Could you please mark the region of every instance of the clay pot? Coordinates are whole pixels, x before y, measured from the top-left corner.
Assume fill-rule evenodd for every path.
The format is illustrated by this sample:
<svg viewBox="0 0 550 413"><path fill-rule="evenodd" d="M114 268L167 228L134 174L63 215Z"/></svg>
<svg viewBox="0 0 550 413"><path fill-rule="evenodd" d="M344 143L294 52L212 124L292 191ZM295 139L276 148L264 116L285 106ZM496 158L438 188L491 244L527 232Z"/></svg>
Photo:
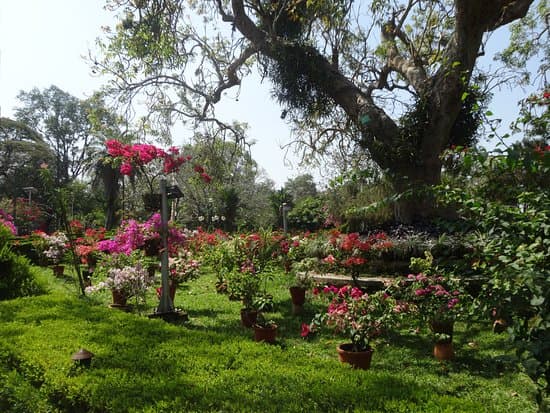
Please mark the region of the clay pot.
<svg viewBox="0 0 550 413"><path fill-rule="evenodd" d="M241 315L241 322L243 326L250 328L255 324L257 319L258 311L249 309L243 308L240 313Z"/></svg>
<svg viewBox="0 0 550 413"><path fill-rule="evenodd" d="M290 287L289 289L291 296L292 303L296 305L302 306L305 302L305 297L306 291L304 288L295 286L294 287Z"/></svg>
<svg viewBox="0 0 550 413"><path fill-rule="evenodd" d="M53 265L52 268L53 272L56 277L63 277L64 273L64 270L65 266L63 265Z"/></svg>
<svg viewBox="0 0 550 413"><path fill-rule="evenodd" d="M127 305L127 296L122 291L114 289L112 289L112 296L113 300L112 307L126 307Z"/></svg>
<svg viewBox="0 0 550 413"><path fill-rule="evenodd" d="M448 341L441 342L435 342L434 347L433 353L436 359L443 361L446 360L450 360L454 358L454 352L453 343Z"/></svg>
<svg viewBox="0 0 550 413"><path fill-rule="evenodd" d="M254 339L258 342L263 341L269 343L274 343L276 339L277 331L277 325L273 325L268 327L262 327L254 324Z"/></svg>
<svg viewBox="0 0 550 413"><path fill-rule="evenodd" d="M340 362L350 364L353 368L366 370L370 368L372 358L373 350L372 348L364 351L353 351L353 343L346 343L344 344L340 344L337 348L338 355Z"/></svg>

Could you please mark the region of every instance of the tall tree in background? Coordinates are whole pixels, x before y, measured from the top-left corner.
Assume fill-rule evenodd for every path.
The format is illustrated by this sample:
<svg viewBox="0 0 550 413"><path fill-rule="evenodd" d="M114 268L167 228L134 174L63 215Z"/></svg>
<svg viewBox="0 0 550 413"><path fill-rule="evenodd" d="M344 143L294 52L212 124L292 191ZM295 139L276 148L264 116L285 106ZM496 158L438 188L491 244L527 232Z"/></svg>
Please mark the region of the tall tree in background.
<svg viewBox="0 0 550 413"><path fill-rule="evenodd" d="M35 88L28 92L20 91L18 98L22 105L15 110L16 119L24 123L40 133L53 151L55 155L55 165L50 165L55 171L54 181L58 185L64 185L82 175L87 155L87 148L92 137L91 132L91 126L88 120L88 104L71 95L55 86L51 86L43 91Z"/></svg>
<svg viewBox="0 0 550 413"><path fill-rule="evenodd" d="M457 120L476 111L475 102L466 105L477 58L482 52L486 36L498 28L525 16L534 0L431 0L388 0L364 2L349 0L216 0L204 1L166 0L162 1L110 0L107 6L121 12L119 25L108 36L102 60L93 62L99 69L112 75L112 92L119 92L119 98L130 100L143 90L151 110L156 111L165 121L176 116L226 127L216 116L214 106L229 89L240 85L242 77L250 73L255 62L262 75L271 79L273 96L283 107L283 114L301 133L300 143L314 150L322 151L342 137L351 138L388 174L398 192L406 192L439 183L441 175L440 153L453 142L466 140L462 128L455 128ZM407 221L435 213L431 199L420 195L423 191L415 191L417 197L400 200L400 219ZM200 19L189 15L191 9L202 18L208 30L195 28Z"/></svg>
<svg viewBox="0 0 550 413"><path fill-rule="evenodd" d="M54 155L40 134L25 124L8 118L0 118L0 196L5 196L11 199L15 209L16 198L26 196L25 187L35 187L39 181L39 175L40 165L44 163L48 164L53 161ZM34 194L35 202L41 199L41 194ZM18 211L13 211L15 216Z"/></svg>
<svg viewBox="0 0 550 413"><path fill-rule="evenodd" d="M193 143L184 147L182 152L192 156L191 162L198 167L205 168L212 179L209 185L205 185L191 168L183 168L177 175L177 181L184 194L182 201L183 207L183 220L191 220L195 224L198 217L205 219L202 224L214 225L229 231L235 230L241 226L257 227L271 225L273 220L269 206L269 197L273 184L263 176L256 162L252 159L249 148L235 142L227 134L234 136L232 132L218 131L214 128L206 127L198 130L193 139ZM235 130L245 129L243 125L234 124L230 126Z"/></svg>

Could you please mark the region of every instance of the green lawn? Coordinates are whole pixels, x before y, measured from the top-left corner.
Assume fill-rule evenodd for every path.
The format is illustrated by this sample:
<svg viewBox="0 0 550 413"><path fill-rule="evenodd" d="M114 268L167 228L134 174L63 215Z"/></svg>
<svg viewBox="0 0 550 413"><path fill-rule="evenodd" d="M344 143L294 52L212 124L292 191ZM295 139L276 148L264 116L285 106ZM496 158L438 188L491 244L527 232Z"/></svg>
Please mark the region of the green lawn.
<svg viewBox="0 0 550 413"><path fill-rule="evenodd" d="M275 299L276 311L269 315L278 322L280 337L275 346L252 341L252 331L239 325L239 304L215 292L213 276L204 276L176 294L176 305L189 311L190 322L176 325L145 317L153 309L156 299L152 295L141 315L108 308L108 294L79 299L72 283L51 277L46 269L40 278L49 285L50 293L42 296L0 302L0 411L17 412L266 412L535 412L534 388L528 377L518 371L504 336L493 334L487 325L459 325L455 338L456 360L442 365L431 356L432 346L428 336L409 334L406 329L394 337L391 344L376 347L371 370L358 372L338 362L335 347L343 339L327 337L305 342L300 336L300 323L310 320L315 309L307 304L304 316L292 316L289 295L282 281L274 281L270 287ZM77 368L69 357L82 346L95 354L91 369Z"/></svg>

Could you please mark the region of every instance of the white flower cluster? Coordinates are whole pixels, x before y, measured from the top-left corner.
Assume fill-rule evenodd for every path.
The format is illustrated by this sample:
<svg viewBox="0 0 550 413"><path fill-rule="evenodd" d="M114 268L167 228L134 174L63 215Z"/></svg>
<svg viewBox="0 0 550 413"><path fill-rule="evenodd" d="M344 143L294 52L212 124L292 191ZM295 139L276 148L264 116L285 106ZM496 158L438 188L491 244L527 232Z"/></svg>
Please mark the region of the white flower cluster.
<svg viewBox="0 0 550 413"><path fill-rule="evenodd" d="M48 248L44 251L44 255L55 263L60 262L67 249L68 237L62 232L57 232L51 235L45 234L41 235L47 243Z"/></svg>
<svg viewBox="0 0 550 413"><path fill-rule="evenodd" d="M97 284L97 285L85 288L87 293L92 293L106 289L117 290L124 293L128 297L141 295L154 283L154 278L149 276L148 272L139 262L134 266L127 266L121 269L116 268L109 270L108 278L104 281Z"/></svg>

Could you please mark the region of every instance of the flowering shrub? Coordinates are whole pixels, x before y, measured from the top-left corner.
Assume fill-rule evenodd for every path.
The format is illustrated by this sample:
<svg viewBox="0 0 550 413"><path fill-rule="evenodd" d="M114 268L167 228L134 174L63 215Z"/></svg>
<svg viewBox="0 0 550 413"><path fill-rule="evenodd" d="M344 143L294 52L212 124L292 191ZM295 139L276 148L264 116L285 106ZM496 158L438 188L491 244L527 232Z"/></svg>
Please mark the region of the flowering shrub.
<svg viewBox="0 0 550 413"><path fill-rule="evenodd" d="M295 263L308 258L308 267L319 272L340 272L349 273L355 276L366 269L369 259L378 256L393 246L385 233L379 233L369 236L362 236L358 233L352 233L346 234L336 230L311 234L306 233L300 238L294 238L290 241L289 250L285 257L286 261ZM310 259L317 259L316 263Z"/></svg>
<svg viewBox="0 0 550 413"><path fill-rule="evenodd" d="M143 248L148 240L160 240L161 217L159 213L154 213L146 222L142 223L132 219L125 221L119 228L115 236L111 239L99 241L97 247L101 252L130 255L133 251ZM168 235L169 253L175 254L178 248L184 244L187 238L184 232L169 223Z"/></svg>
<svg viewBox="0 0 550 413"><path fill-rule="evenodd" d="M177 285L184 283L197 278L200 273L200 263L198 260L194 259L192 253L186 250L180 250L175 258L169 258L169 275L171 280Z"/></svg>
<svg viewBox="0 0 550 413"><path fill-rule="evenodd" d="M13 222L14 220L12 216L6 212L4 210L0 209L0 224L1 224L8 228L13 235L17 235L17 229Z"/></svg>
<svg viewBox="0 0 550 413"><path fill-rule="evenodd" d="M58 264L62 259L67 249L68 238L64 233L58 231L51 235L41 232L40 235L45 241L46 248L43 252L44 256L51 260L54 264Z"/></svg>
<svg viewBox="0 0 550 413"><path fill-rule="evenodd" d="M75 240L76 246L76 252L80 259L83 264L87 264L93 266L97 260L99 251L98 246L97 247L98 242L104 240L105 234L105 228L101 228L97 229L88 228L84 230L83 235Z"/></svg>
<svg viewBox="0 0 550 413"><path fill-rule="evenodd" d="M358 288L347 285L340 288L333 286L325 286L322 290L314 289L314 295L325 297L330 300L326 312L317 314L310 324L302 324L302 337L306 337L320 330L327 329L334 333L347 337L353 345L353 351L363 351L371 348L373 341L389 331L398 321L399 309L394 299L385 292L381 291L371 294L364 292Z"/></svg>
<svg viewBox="0 0 550 413"><path fill-rule="evenodd" d="M417 274L409 274L406 280L401 281L400 286L402 293L402 297L409 305L410 311L424 321L431 322L435 321L440 322L449 322L453 321L462 314L465 308L466 295L459 288L459 281L454 279L440 275L427 275L423 273Z"/></svg>
<svg viewBox="0 0 550 413"><path fill-rule="evenodd" d="M143 296L148 288L153 284L154 278L149 276L148 271L139 262L132 266L126 266L122 268L113 268L108 270L108 275L106 279L94 286L90 286L86 288L86 293L92 293L105 290L106 289L118 291L123 294L128 298L134 296L139 297Z"/></svg>
<svg viewBox="0 0 550 413"><path fill-rule="evenodd" d="M116 140L110 140L106 142L108 154L115 159L116 163L120 163L120 172L124 175L131 175L135 172L135 168L139 168L143 173L143 167L156 160L161 160L163 173L167 174L178 171L183 164L191 160L191 156L181 155L178 148L172 147L165 151L153 145L147 144L125 144ZM212 178L205 172L203 167L199 165L195 165L194 170L200 175L204 182L209 183ZM152 180L149 184L152 192Z"/></svg>

